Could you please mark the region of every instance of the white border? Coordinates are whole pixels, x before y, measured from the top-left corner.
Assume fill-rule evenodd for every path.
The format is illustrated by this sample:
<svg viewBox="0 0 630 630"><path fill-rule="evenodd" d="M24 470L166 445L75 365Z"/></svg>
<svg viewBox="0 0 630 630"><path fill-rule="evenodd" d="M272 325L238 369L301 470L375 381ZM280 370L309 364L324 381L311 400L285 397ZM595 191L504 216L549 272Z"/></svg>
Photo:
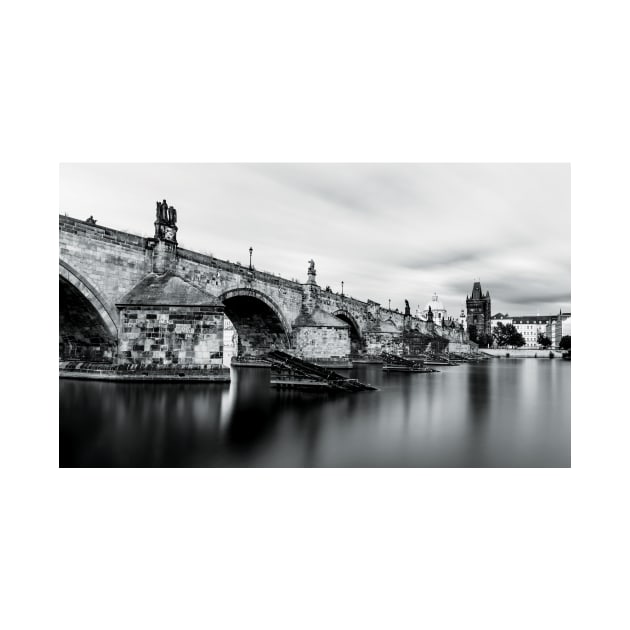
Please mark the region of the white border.
<svg viewBox="0 0 630 630"><path fill-rule="evenodd" d="M398 628L535 628L628 627L623 568L628 558L626 498L628 427L625 409L626 369L620 362L625 320L625 261L615 253L626 251L628 103L625 60L630 56L622 3L529 2L367 3L337 1L313 3L70 3L12 5L2 45L9 68L5 91L5 260L4 322L9 392L2 426L4 627L45 628ZM52 268L59 161L560 161L572 163L573 316L579 357L574 365L573 468L569 470L59 470L55 349L55 281Z"/></svg>

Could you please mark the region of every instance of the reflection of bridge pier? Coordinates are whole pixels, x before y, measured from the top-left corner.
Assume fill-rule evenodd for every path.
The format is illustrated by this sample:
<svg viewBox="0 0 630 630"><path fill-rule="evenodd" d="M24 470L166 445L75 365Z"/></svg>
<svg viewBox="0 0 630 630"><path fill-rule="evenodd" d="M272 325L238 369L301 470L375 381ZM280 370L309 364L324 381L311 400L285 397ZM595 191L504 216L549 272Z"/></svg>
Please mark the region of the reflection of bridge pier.
<svg viewBox="0 0 630 630"><path fill-rule="evenodd" d="M285 279L276 275L181 248L177 244L177 212L169 205L167 213L157 212L154 238L145 238L64 216L59 216L60 300L60 355L64 358L88 358L147 368L201 369L221 366L229 352L256 358L272 350L288 351L304 359L349 361L350 357L372 357L384 351L397 354L404 353L403 333L436 334L446 343L464 340L462 330L427 331L427 322L380 306L377 302L360 300L320 288L316 281L315 263L310 260L305 283ZM225 317L231 322L233 339L226 342Z"/></svg>

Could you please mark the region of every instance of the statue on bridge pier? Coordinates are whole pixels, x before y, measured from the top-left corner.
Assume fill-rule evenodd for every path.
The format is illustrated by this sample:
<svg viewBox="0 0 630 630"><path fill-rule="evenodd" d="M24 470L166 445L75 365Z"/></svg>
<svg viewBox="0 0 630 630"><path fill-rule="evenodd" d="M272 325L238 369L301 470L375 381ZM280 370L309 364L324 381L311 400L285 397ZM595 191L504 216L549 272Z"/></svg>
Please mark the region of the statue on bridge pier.
<svg viewBox="0 0 630 630"><path fill-rule="evenodd" d="M406 318L407 317L411 315L410 311L410 307L409 303L407 299L405 299L405 310L404 314Z"/></svg>
<svg viewBox="0 0 630 630"><path fill-rule="evenodd" d="M316 277L315 263L313 259L312 259L308 261L309 263L308 272L308 278L307 283L312 284L316 284L315 276Z"/></svg>
<svg viewBox="0 0 630 630"><path fill-rule="evenodd" d="M159 240L168 240L176 243L176 235L177 229L176 225L177 221L177 211L173 206L169 206L165 198L162 202L158 201L156 203L156 219L154 223L155 227L155 238Z"/></svg>
<svg viewBox="0 0 630 630"><path fill-rule="evenodd" d="M156 221L160 223L166 224L171 226L175 226L177 222L177 211L173 206L169 206L166 200L161 201L163 202L156 201Z"/></svg>

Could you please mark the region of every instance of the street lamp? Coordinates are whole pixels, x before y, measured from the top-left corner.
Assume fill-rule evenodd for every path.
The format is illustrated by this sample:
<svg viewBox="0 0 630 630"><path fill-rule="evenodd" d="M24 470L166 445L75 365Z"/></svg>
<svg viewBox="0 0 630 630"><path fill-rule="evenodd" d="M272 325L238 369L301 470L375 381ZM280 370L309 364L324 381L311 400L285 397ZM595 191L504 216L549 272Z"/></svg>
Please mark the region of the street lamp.
<svg viewBox="0 0 630 630"><path fill-rule="evenodd" d="M342 288L341 295L344 296L344 281L341 281L341 286Z"/></svg>
<svg viewBox="0 0 630 630"><path fill-rule="evenodd" d="M250 259L249 264L249 268L251 272L252 269L252 257L253 249L250 245L249 252Z"/></svg>
<svg viewBox="0 0 630 630"><path fill-rule="evenodd" d="M391 310L391 299L389 299L388 302L388 310L392 311Z"/></svg>

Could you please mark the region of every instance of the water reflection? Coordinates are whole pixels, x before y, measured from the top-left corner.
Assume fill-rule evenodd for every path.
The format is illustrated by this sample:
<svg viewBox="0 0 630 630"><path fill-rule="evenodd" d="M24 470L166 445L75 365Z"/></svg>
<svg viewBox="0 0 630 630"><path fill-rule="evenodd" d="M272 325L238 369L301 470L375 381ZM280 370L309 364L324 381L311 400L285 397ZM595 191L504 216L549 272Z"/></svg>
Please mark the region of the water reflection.
<svg viewBox="0 0 630 630"><path fill-rule="evenodd" d="M447 366L438 374L384 373L379 366L356 366L349 374L379 387L377 392L335 395L270 389L268 371L254 368L235 368L231 385L110 383L60 380L60 466L570 466L570 363L561 361L501 359L478 365Z"/></svg>
<svg viewBox="0 0 630 630"><path fill-rule="evenodd" d="M234 390L234 401L229 414L226 435L226 440L235 448L240 448L246 450L253 447L264 435L270 431L275 419L275 415L272 411L274 403L268 383L270 376L270 370L257 368L243 368L232 371L233 381L229 388Z"/></svg>

